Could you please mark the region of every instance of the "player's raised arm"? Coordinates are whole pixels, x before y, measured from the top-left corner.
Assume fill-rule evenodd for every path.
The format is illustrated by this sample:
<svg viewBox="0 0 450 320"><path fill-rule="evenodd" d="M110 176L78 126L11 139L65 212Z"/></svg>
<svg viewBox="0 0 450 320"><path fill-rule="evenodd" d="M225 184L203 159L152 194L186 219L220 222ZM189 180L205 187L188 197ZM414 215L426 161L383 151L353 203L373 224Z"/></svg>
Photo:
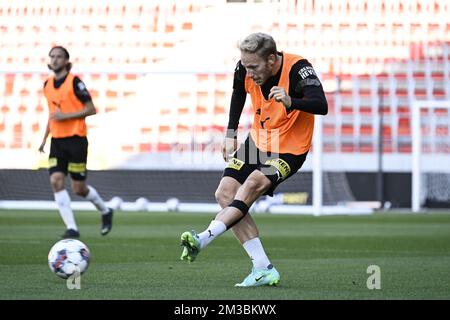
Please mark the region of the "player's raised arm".
<svg viewBox="0 0 450 320"><path fill-rule="evenodd" d="M92 115L96 115L96 109L93 103L91 96L88 91L85 85L78 77L74 77L73 84L74 91L75 95L79 101L83 104L84 108L81 110L76 112L66 113L63 112L59 109L51 114L50 117L52 120L61 121L73 119L82 119Z"/></svg>
<svg viewBox="0 0 450 320"><path fill-rule="evenodd" d="M328 112L328 105L322 85L315 72L311 64L305 59L301 60L293 66L289 75L291 84L288 95L283 88L275 87L272 88L270 98L274 98L278 101L282 102L288 110L298 110L313 114L326 115Z"/></svg>
<svg viewBox="0 0 450 320"><path fill-rule="evenodd" d="M81 117L85 117L96 114L96 109L92 100L92 98L86 86L83 81L77 77L74 77L73 84L75 96L83 103L84 107L83 113L82 113Z"/></svg>

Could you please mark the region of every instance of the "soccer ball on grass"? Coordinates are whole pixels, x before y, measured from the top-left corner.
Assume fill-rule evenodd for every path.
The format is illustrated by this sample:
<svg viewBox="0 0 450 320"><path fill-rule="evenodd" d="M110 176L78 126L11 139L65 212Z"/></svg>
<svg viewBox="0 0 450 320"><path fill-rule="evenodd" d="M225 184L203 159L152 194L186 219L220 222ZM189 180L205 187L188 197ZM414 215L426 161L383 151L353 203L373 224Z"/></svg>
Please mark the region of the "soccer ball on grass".
<svg viewBox="0 0 450 320"><path fill-rule="evenodd" d="M51 271L59 277L66 279L76 273L82 274L88 269L90 258L90 252L87 246L81 241L73 239L65 239L56 243L50 250L48 257L48 263Z"/></svg>

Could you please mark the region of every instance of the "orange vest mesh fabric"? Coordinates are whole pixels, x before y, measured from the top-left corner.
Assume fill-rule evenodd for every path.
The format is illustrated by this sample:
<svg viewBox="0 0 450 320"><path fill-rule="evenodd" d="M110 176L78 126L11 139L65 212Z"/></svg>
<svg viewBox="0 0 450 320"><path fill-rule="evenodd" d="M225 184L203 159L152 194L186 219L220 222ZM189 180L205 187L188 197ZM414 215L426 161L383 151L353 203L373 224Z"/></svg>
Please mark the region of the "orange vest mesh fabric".
<svg viewBox="0 0 450 320"><path fill-rule="evenodd" d="M67 113L78 112L84 109L83 102L79 101L74 92L73 85L74 75L69 73L63 84L57 89L54 88L54 77L49 78L44 88L44 94L47 100L50 114L59 110L62 112ZM87 136L87 128L84 117L83 119L73 119L61 121L49 120L49 126L52 137L57 138L71 137L77 135L83 137Z"/></svg>
<svg viewBox="0 0 450 320"><path fill-rule="evenodd" d="M252 79L247 76L245 80L245 86L246 92L250 94L254 114L254 118L251 130L251 136L258 148L266 153L268 151L276 153L290 153L296 155L300 155L310 150L311 143L314 125L314 115L298 110L294 110L288 113L282 102L276 102L273 98L268 101L264 98L260 86L256 85ZM284 53L284 56L281 74L278 86L284 88L288 94L289 91L289 73L293 65L304 58L300 56Z"/></svg>

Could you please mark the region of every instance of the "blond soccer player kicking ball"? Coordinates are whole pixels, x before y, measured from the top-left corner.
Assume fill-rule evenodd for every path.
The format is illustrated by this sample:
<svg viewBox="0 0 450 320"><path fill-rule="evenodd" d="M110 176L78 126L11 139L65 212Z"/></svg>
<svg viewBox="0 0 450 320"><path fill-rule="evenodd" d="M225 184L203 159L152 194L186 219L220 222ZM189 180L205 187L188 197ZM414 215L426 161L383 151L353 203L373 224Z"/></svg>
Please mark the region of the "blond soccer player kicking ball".
<svg viewBox="0 0 450 320"><path fill-rule="evenodd" d="M322 86L311 64L301 56L277 51L276 44L271 36L261 33L250 34L240 44L241 58L235 70L228 128L223 147L223 157L228 161L228 155L232 154L216 192L216 199L222 209L203 232L187 231L181 235L181 244L183 248L181 259L191 262L214 240L230 228L244 248L253 263L252 272L236 287L249 287L279 284L280 275L267 256L260 239L258 229L252 217L248 212L253 203L262 195L272 196L276 187L297 172L303 164L311 145L314 123L314 114L326 115L329 110ZM251 133L242 146L237 150L237 128L247 94L250 95L254 116Z"/></svg>

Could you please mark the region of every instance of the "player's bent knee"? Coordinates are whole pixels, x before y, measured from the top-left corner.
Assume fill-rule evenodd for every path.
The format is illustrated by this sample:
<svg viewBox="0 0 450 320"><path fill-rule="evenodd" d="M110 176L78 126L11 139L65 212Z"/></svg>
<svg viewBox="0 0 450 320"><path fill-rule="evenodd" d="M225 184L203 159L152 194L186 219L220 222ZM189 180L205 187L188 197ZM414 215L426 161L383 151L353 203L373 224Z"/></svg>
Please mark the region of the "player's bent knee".
<svg viewBox="0 0 450 320"><path fill-rule="evenodd" d="M79 188L74 188L73 190L76 195L83 197L84 197L88 194L85 192L83 192L83 190Z"/></svg>
<svg viewBox="0 0 450 320"><path fill-rule="evenodd" d="M54 192L60 191L60 190L64 189L64 179L65 177L63 173L56 172L58 173L53 173L50 177L50 183L52 188Z"/></svg>
<svg viewBox="0 0 450 320"><path fill-rule="evenodd" d="M72 189L75 194L79 196L84 197L88 194L89 191L84 183L83 184L79 183L72 183Z"/></svg>
<svg viewBox="0 0 450 320"><path fill-rule="evenodd" d="M224 177L220 182L220 183L215 193L215 198L218 204L223 208L228 206L234 199L236 195L236 193L240 186L240 183L229 177Z"/></svg>
<svg viewBox="0 0 450 320"><path fill-rule="evenodd" d="M266 190L270 188L271 184L271 181L263 175L259 176L256 176L250 177L245 181L244 185L247 192L255 194L263 194Z"/></svg>
<svg viewBox="0 0 450 320"><path fill-rule="evenodd" d="M215 198L217 202L222 208L226 207L232 202L234 198L234 194L232 194L231 190L227 190L226 188L222 188L220 187L216 190L215 194Z"/></svg>

